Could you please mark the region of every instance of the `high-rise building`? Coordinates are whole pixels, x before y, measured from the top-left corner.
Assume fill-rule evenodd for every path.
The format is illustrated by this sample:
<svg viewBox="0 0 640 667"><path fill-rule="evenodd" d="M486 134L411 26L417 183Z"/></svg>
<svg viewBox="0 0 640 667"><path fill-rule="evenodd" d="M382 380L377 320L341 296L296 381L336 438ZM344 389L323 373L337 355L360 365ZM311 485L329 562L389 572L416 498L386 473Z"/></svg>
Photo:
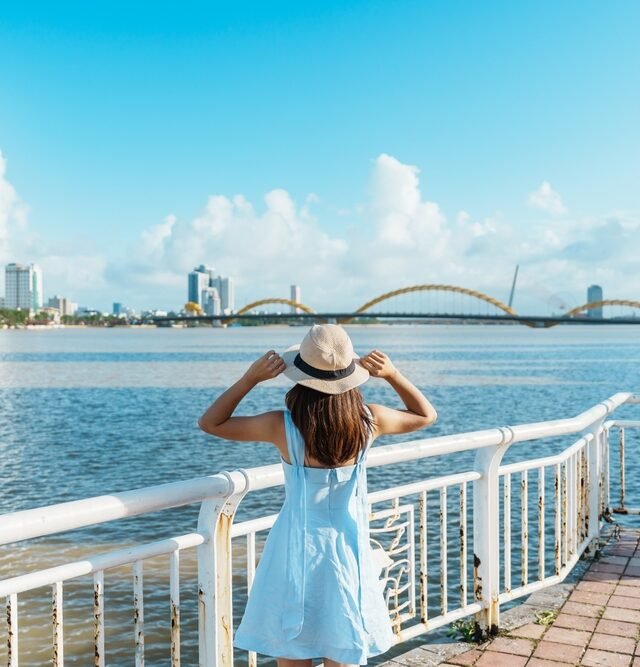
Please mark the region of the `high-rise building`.
<svg viewBox="0 0 640 667"><path fill-rule="evenodd" d="M201 298L201 306L205 314L210 316L221 315L221 301L217 287L207 287L202 291Z"/></svg>
<svg viewBox="0 0 640 667"><path fill-rule="evenodd" d="M20 309L25 310L39 310L43 305L43 284L42 271L37 265L33 264L27 266L14 263L5 266L5 308L12 310Z"/></svg>
<svg viewBox="0 0 640 667"><path fill-rule="evenodd" d="M587 303L593 303L603 301L603 290L601 286L595 284L590 286L587 291ZM603 319L603 309L601 306L587 310L587 317L595 319Z"/></svg>
<svg viewBox="0 0 640 667"><path fill-rule="evenodd" d="M210 271L203 265L201 265L188 274L188 301L202 306L201 298L202 292L204 289L210 286Z"/></svg>
<svg viewBox="0 0 640 667"><path fill-rule="evenodd" d="M290 300L296 303L301 303L301 288L297 285L291 285L290 290ZM291 306L290 309L292 313L296 313L300 312L300 309L294 306Z"/></svg>
<svg viewBox="0 0 640 667"><path fill-rule="evenodd" d="M72 302L67 298L56 295L48 300L48 305L50 308L54 308L58 310L61 317L64 316L73 316L76 312L77 308L77 304Z"/></svg>
<svg viewBox="0 0 640 667"><path fill-rule="evenodd" d="M235 309L234 300L234 287L232 278L218 276L217 281L217 286L220 296L221 306L223 314L229 314L233 313Z"/></svg>
<svg viewBox="0 0 640 667"><path fill-rule="evenodd" d="M123 304L119 302L114 302L113 305L112 310L112 314L115 316L120 316L123 312Z"/></svg>
<svg viewBox="0 0 640 667"><path fill-rule="evenodd" d="M215 270L204 265L200 265L188 274L188 301L196 303L204 310L206 310L203 296L208 288L214 288L217 292L221 311L215 314L223 313L228 314L234 312L234 295L233 282L231 278L219 276L215 277Z"/></svg>

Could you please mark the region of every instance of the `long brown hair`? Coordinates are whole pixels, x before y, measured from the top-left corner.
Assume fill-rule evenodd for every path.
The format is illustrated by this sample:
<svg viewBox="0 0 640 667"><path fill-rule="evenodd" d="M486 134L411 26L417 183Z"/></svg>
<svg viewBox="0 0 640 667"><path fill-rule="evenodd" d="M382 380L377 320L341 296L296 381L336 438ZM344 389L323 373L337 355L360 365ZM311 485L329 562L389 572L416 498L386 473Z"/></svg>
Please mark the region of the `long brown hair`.
<svg viewBox="0 0 640 667"><path fill-rule="evenodd" d="M293 422L301 433L304 440L307 455L329 467L335 467L353 459L366 446L373 424L370 412L366 409L359 389L355 388L340 394L328 394L297 384L286 393L285 403L291 414Z"/></svg>

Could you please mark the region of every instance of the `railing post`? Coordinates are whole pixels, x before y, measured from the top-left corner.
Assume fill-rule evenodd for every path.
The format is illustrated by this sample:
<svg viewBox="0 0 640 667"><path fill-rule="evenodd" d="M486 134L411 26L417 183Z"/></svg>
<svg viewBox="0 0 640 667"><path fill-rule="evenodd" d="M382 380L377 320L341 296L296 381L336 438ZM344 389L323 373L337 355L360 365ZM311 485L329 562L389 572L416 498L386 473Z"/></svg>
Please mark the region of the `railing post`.
<svg viewBox="0 0 640 667"><path fill-rule="evenodd" d="M604 492L602 473L604 466L604 439L608 434L603 427L603 419L596 421L589 431L591 437L588 447L589 460L588 471L588 535L590 542L594 544L595 551L598 551L600 530L600 513L602 505L602 500Z"/></svg>
<svg viewBox="0 0 640 667"><path fill-rule="evenodd" d="M474 482L473 496L474 508L474 525L473 529L474 551L474 594L476 601L482 603L483 609L478 615L478 621L488 635L496 634L499 627L499 576L500 568L499 557L500 553L499 528L499 465L513 437L510 427L500 428L504 438L501 444L478 449L475 458L474 469L483 476Z"/></svg>
<svg viewBox="0 0 640 667"><path fill-rule="evenodd" d="M198 622L199 644L199 667L233 667L232 570L231 529L235 512L239 503L248 490L248 477L243 469L232 473L222 472L229 479L229 495L222 499L218 498L202 501L198 521L198 532L207 535L206 541L198 547Z"/></svg>

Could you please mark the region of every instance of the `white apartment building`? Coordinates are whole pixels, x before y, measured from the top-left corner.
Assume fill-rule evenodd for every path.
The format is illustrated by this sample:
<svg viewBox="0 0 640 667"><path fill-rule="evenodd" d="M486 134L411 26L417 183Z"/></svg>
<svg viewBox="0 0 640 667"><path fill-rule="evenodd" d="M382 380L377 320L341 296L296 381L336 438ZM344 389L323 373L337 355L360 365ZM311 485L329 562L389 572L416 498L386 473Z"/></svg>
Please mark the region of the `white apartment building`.
<svg viewBox="0 0 640 667"><path fill-rule="evenodd" d="M290 300L296 303L301 303L301 290L300 286L293 284L295 285L291 285L290 292ZM300 309L295 307L291 305L290 310L292 313L296 313L300 312Z"/></svg>
<svg viewBox="0 0 640 667"><path fill-rule="evenodd" d="M10 310L37 310L43 307L43 281L41 269L36 264L26 265L12 263L5 266L5 307Z"/></svg>
<svg viewBox="0 0 640 667"><path fill-rule="evenodd" d="M201 306L205 314L209 316L221 315L221 300L219 294L218 289L214 287L206 287L201 294Z"/></svg>
<svg viewBox="0 0 640 667"><path fill-rule="evenodd" d="M218 297L220 304L220 313L229 314L233 313L235 309L234 298L234 286L231 278L219 276L215 277L215 270L204 265L200 265L188 274L188 301L196 303L206 312L206 305L203 298L208 289L213 289L217 290Z"/></svg>

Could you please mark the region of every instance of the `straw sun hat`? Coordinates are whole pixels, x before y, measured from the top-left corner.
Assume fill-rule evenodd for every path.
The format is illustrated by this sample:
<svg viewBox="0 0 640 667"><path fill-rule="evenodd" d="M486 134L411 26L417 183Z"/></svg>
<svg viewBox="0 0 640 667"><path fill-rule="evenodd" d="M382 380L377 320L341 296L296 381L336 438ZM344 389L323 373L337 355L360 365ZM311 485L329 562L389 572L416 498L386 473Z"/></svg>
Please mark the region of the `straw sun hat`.
<svg viewBox="0 0 640 667"><path fill-rule="evenodd" d="M352 343L347 333L341 326L332 323L312 326L300 344L292 346L281 355L287 366L283 374L294 382L327 394L341 394L356 387L369 380L369 372L358 363L359 356L355 354Z"/></svg>

